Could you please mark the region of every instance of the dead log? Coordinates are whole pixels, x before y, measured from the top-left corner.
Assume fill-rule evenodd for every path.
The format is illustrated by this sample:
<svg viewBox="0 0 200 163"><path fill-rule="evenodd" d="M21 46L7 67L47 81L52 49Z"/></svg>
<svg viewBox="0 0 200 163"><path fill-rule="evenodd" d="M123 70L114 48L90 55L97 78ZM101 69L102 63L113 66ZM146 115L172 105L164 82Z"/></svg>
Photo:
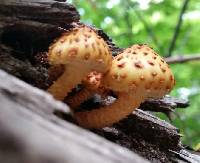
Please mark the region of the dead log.
<svg viewBox="0 0 200 163"><path fill-rule="evenodd" d="M29 60L20 58L20 54L22 57L22 54L25 55L25 54L19 52L15 50L14 50L10 47L0 44L0 69L3 69L9 73L31 84L35 86L40 85L44 87L47 85L48 81L47 69L40 66L36 66L38 67L32 65ZM38 83L39 82L41 83Z"/></svg>
<svg viewBox="0 0 200 163"><path fill-rule="evenodd" d="M93 160L96 162L104 161L113 162L144 162L144 160L132 153L118 146L109 143L103 139L98 137L83 129L77 127L55 116L55 111L61 111L68 116L67 120L69 120L70 114L69 110L66 105L60 102L54 101L52 97L44 92L25 83L11 76L0 70L0 100L1 104L0 125L1 134L0 143L0 158L2 162L31 162L44 162L44 160L51 160L56 162L60 162L64 161L73 162L81 161L86 162ZM92 131L118 144L138 153L154 162L172 162L172 160L177 160L175 154L179 156L182 159L195 161L197 158L182 149L181 145L179 143L179 135L176 128L166 122L162 121L157 118L142 111L137 110L135 114L131 115L126 119L110 128L105 128L101 130ZM90 154L90 158L84 156ZM156 139L150 139L154 137ZM77 158L77 153L79 154Z"/></svg>
<svg viewBox="0 0 200 163"><path fill-rule="evenodd" d="M68 107L60 102L56 101L49 95L37 89L32 87L0 70L0 101L1 105L0 114L0 129L1 133L0 142L0 162L11 163L15 163L28 162L33 163L56 162L60 163L63 162L68 162L72 163L81 162L85 163L94 162L100 163L105 162L115 163L116 162L125 162L129 163L134 162L140 163L145 162L149 162L126 149L105 140L87 131L60 119L52 113L56 110L62 110L69 113Z"/></svg>
<svg viewBox="0 0 200 163"><path fill-rule="evenodd" d="M179 99L174 97L166 96L164 98L160 99L149 99L140 105L140 109L146 111L161 112L165 114L170 118L170 113L171 113L172 111L173 113L176 108L185 108L189 106L189 101L186 99Z"/></svg>
<svg viewBox="0 0 200 163"><path fill-rule="evenodd" d="M34 0L30 1L26 0L1 0L0 5L0 14L9 17L13 17L17 18L21 20L31 20L44 23L59 25L64 24L71 22L74 22L79 21L80 16L74 6L67 3L64 3L52 0Z"/></svg>

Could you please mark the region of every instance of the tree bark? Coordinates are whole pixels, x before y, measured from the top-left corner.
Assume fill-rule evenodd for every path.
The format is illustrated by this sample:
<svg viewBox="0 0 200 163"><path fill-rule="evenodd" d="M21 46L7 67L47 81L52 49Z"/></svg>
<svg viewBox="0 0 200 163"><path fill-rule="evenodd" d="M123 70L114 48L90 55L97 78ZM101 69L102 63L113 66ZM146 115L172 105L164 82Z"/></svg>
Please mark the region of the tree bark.
<svg viewBox="0 0 200 163"><path fill-rule="evenodd" d="M91 162L95 162L99 163L106 162L114 163L119 162L124 163L124 161L128 163L135 162L139 163L148 162L139 156L128 150L105 140L87 131L69 123L65 122L54 115L55 110L61 110L66 112L64 113L69 113L69 108L60 102L54 100L51 96L40 90L32 87L0 70L0 101L1 105L0 114L0 129L1 133L0 142L0 161L7 163L19 163L24 162L35 163L56 162L60 163L65 162L75 163L80 162L86 163Z"/></svg>

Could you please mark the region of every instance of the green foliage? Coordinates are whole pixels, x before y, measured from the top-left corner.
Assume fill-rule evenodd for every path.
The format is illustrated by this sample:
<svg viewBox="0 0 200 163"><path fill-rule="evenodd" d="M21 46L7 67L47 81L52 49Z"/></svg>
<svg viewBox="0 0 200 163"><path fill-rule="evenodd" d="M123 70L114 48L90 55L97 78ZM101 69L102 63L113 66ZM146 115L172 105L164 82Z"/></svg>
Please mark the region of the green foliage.
<svg viewBox="0 0 200 163"><path fill-rule="evenodd" d="M127 47L136 43L147 43L152 47L160 54L164 56L167 54L174 31L179 17L180 11L184 1L182 0L137 0L100 0L102 1L94 0L67 0L74 4L78 9L81 15L81 19L84 23L91 24L103 29L114 41L119 47ZM200 62L193 62L181 64L176 64L171 66L175 75L177 83L175 88L172 92L172 95L190 99L191 106L186 109L179 109L176 113L176 117L173 122L181 131L184 136L183 141L185 144L194 146L200 142L200 87ZM188 55L198 53L200 52L200 36L199 38L200 30L200 1L190 0L188 8L184 14L183 21L179 35L177 39L175 48L172 55L181 54ZM143 5L148 1L150 2L147 6Z"/></svg>

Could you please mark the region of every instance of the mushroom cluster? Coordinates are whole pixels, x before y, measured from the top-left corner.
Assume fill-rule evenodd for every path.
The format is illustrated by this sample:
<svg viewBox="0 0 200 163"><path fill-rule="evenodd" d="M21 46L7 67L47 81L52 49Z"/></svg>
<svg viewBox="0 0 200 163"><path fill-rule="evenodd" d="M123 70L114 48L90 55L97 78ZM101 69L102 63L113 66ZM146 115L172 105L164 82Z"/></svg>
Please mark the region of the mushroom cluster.
<svg viewBox="0 0 200 163"><path fill-rule="evenodd" d="M85 88L74 96L67 99L67 103L73 108L74 117L81 126L88 128L100 128L111 125L126 117L136 109L144 101L149 98L160 98L169 93L175 84L174 76L167 63L147 45L134 45L126 49L121 53L112 59L108 46L93 30L88 27L83 26L66 33L51 46L49 52L49 60L52 65L57 65L59 64L64 65L64 72L54 83L48 90L56 99L63 100L67 95L77 84L82 83ZM110 105L89 111L79 112L75 111L75 108L94 94L97 93L106 96L111 90L118 98Z"/></svg>
<svg viewBox="0 0 200 163"><path fill-rule="evenodd" d="M101 78L101 83L105 89L112 90L117 96L117 100L113 104L97 109L91 111L79 112L75 113L75 117L78 122L83 126L89 128L99 128L111 125L116 122L122 119L131 113L144 101L149 98L160 98L170 92L173 87L175 83L174 77L172 72L169 68L168 64L149 47L146 45L133 45L132 47L128 48L118 55L112 60L112 64L109 71Z"/></svg>

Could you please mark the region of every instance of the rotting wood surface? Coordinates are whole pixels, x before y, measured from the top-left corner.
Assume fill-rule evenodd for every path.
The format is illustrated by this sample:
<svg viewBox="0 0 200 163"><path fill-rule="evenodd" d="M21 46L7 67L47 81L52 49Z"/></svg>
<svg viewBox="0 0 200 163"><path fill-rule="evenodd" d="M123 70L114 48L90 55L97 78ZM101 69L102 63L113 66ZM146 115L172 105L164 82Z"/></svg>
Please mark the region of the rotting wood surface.
<svg viewBox="0 0 200 163"><path fill-rule="evenodd" d="M0 101L1 105L0 114L0 129L1 133L0 142L0 162L9 163L19 163L23 162L30 163L36 163L55 162L60 163L67 162L74 163L81 162L85 163L92 162L100 163L105 162L114 163L118 162L125 163L123 162L132 163L132 162L139 163L148 162L139 156L128 150L105 140L87 131L60 119L52 113L56 110L61 110L66 112L64 113L69 113L68 107L60 102L54 100L51 96L36 88L34 88L0 70Z"/></svg>

